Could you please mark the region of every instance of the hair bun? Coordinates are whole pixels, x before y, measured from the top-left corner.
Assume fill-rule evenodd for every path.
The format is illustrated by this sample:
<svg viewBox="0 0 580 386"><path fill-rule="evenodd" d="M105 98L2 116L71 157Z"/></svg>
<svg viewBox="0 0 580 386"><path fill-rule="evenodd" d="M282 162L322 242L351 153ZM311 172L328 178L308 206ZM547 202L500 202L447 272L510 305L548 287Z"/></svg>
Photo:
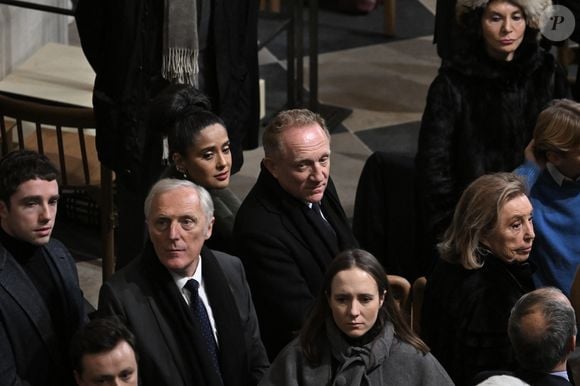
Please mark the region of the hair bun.
<svg viewBox="0 0 580 386"><path fill-rule="evenodd" d="M168 135L167 130L174 125L175 121L180 120L183 115L194 113L197 111L206 111L211 110L211 104L207 96L197 89L187 85L179 84L172 84L168 86L151 102L149 114L149 124L155 129L161 131L163 135Z"/></svg>

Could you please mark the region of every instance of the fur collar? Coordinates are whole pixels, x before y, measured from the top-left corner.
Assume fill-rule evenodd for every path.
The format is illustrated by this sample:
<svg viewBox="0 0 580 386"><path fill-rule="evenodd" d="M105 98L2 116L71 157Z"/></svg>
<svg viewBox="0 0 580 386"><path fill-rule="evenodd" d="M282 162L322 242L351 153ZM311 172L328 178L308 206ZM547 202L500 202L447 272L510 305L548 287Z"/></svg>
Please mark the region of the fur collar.
<svg viewBox="0 0 580 386"><path fill-rule="evenodd" d="M442 65L442 72L449 71L458 73L464 76L494 80L501 80L509 82L527 78L545 63L545 51L532 41L524 41L516 53L513 60L508 62L500 61L494 59L488 56L483 47L483 43L476 44L458 54L451 60Z"/></svg>
<svg viewBox="0 0 580 386"><path fill-rule="evenodd" d="M532 28L539 30L543 27L543 20L542 15L547 8L552 5L552 0L507 0L511 3L520 7L523 11L525 15L527 25ZM485 8L489 4L490 0L457 0L456 7L456 12L457 20L461 20L464 14L475 10L479 8Z"/></svg>

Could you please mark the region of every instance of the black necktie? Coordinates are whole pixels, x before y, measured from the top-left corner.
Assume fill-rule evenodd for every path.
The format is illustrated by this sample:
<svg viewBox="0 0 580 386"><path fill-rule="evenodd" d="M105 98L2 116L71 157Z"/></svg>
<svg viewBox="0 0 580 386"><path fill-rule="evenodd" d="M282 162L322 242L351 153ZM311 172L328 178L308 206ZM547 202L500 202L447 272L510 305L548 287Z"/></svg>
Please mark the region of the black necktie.
<svg viewBox="0 0 580 386"><path fill-rule="evenodd" d="M311 209L306 211L308 217L322 235L324 239L329 245L333 246L330 250L338 249L338 241L336 233L331 224L323 217L320 205L317 203L312 203Z"/></svg>
<svg viewBox="0 0 580 386"><path fill-rule="evenodd" d="M218 358L218 351L217 346L207 311L198 293L199 284L195 279L191 279L185 284L185 288L189 290L191 294L190 302L190 306L193 312L194 317L198 320L201 328L201 333L206 345L207 352L215 366L216 370L220 373L220 370Z"/></svg>

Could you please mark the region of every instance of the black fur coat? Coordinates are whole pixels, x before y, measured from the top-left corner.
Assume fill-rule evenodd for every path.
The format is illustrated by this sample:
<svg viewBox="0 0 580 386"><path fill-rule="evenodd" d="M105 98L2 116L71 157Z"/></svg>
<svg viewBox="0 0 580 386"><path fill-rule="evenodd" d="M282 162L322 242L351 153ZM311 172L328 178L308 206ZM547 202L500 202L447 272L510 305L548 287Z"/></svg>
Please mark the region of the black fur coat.
<svg viewBox="0 0 580 386"><path fill-rule="evenodd" d="M429 90L426 107L422 120L416 159L419 207L427 242L434 243L450 223L455 205L466 186L478 177L486 173L501 171L511 171L524 161L524 150L531 139L537 116L553 98L569 97L569 89L565 75L551 54L540 48L535 40L524 40L511 62L501 62L491 59L485 52L482 44L476 45L469 51L442 65Z"/></svg>

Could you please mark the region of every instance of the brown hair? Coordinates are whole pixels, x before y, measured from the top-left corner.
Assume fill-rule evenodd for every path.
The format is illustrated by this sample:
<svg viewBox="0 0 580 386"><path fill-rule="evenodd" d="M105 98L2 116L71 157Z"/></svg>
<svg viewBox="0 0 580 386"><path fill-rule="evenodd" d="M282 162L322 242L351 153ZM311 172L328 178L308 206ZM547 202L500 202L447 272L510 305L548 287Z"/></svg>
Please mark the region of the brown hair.
<svg viewBox="0 0 580 386"><path fill-rule="evenodd" d="M442 259L451 263L460 264L466 269L476 269L481 268L482 264L479 253L480 241L492 232L497 225L500 211L506 203L516 197L526 194L525 184L521 178L511 173L495 173L481 176L470 184L463 193L456 207L452 221L445 233L442 242L438 244L438 249Z"/></svg>
<svg viewBox="0 0 580 386"><path fill-rule="evenodd" d="M271 157L280 153L283 148L280 139L281 133L286 130L291 128L308 126L314 124L318 124L322 129L327 137L330 139L330 135L323 118L319 115L307 109L293 109L280 112L273 119L266 128L263 134L262 139L265 155L267 157Z"/></svg>
<svg viewBox="0 0 580 386"><path fill-rule="evenodd" d="M330 294L332 281L337 273L356 267L368 273L376 282L379 294L386 293L376 321L382 329L387 322L393 323L395 333L399 339L411 345L423 353L429 352L429 348L425 344L412 330L403 317L394 300L388 281L387 276L382 266L373 255L366 251L358 249L342 251L329 265L325 274L322 286L313 308L299 334L299 340L306 359L313 365L319 364L321 351L326 342L325 337L326 328L325 321L331 313L327 298Z"/></svg>
<svg viewBox="0 0 580 386"><path fill-rule="evenodd" d="M565 153L580 146L580 103L567 99L559 99L553 101L550 105L539 114L534 131L534 144L533 148L534 156L540 161L547 162L547 152L550 151L561 154Z"/></svg>

